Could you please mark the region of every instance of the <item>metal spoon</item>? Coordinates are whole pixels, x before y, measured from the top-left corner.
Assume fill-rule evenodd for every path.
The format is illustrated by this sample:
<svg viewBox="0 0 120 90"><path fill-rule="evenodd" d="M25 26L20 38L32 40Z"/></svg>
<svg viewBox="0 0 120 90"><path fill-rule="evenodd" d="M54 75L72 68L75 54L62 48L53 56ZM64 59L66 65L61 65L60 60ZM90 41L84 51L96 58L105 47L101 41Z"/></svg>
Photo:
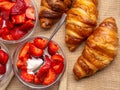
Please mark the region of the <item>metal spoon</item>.
<svg viewBox="0 0 120 90"><path fill-rule="evenodd" d="M49 38L47 43L46 46L46 48L49 42L50 42L53 37L57 32L63 24L65 20L67 15L64 13L63 14L61 18L58 23L58 24L53 32Z"/></svg>
<svg viewBox="0 0 120 90"><path fill-rule="evenodd" d="M45 47L47 47L47 46L54 36L63 24L65 20L67 15L64 13L63 14L61 18L58 23L58 24L53 32L49 38L47 43ZM32 72L36 73L37 72L41 65Z"/></svg>

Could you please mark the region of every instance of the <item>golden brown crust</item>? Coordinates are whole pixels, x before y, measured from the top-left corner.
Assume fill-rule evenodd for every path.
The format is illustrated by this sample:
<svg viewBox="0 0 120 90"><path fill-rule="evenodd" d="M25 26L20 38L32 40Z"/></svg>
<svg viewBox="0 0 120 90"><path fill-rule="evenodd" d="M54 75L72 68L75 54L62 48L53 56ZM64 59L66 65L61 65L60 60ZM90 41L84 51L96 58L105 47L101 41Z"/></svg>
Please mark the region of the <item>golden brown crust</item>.
<svg viewBox="0 0 120 90"><path fill-rule="evenodd" d="M70 51L72 51L76 49L79 45L84 40L91 34L97 24L97 18L98 14L97 7L97 0L76 0L73 5L71 9L67 12L66 28L66 33L65 40L68 47ZM77 39L77 43L76 45L76 41Z"/></svg>
<svg viewBox="0 0 120 90"><path fill-rule="evenodd" d="M113 60L117 53L118 46L118 42L117 27L115 21L115 19L111 17L106 19L105 19L93 33L89 36L87 40L83 51L82 54L78 59L74 66L73 71L75 75L75 77L77 80L83 77L89 76L93 74L99 70L103 69L105 67L112 61L113 61Z"/></svg>
<svg viewBox="0 0 120 90"><path fill-rule="evenodd" d="M42 28L47 29L51 28L59 19L63 13L67 11L70 7L72 3L72 0L41 0L41 6L40 10L39 17L40 24Z"/></svg>

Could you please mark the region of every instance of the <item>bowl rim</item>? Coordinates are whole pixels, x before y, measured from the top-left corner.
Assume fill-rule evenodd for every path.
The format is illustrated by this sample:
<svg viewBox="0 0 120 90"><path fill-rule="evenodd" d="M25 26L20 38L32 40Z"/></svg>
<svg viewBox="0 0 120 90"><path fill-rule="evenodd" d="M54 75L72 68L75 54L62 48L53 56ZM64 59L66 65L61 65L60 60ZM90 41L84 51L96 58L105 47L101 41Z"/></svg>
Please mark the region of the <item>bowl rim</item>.
<svg viewBox="0 0 120 90"><path fill-rule="evenodd" d="M6 72L3 76L1 81L0 82L0 86L7 82L8 78L9 78L11 73L12 73L12 61L10 53L8 49L5 45L4 43L0 42L1 49L5 51L7 53L9 57L8 61L6 65Z"/></svg>
<svg viewBox="0 0 120 90"><path fill-rule="evenodd" d="M15 60L18 60L14 58L20 53L18 53L19 49L22 49L22 46L26 44L24 43L28 43L26 42L31 41L38 37L48 39L47 37L41 36L33 36L28 38L20 44L18 46L15 50L12 57L12 65L13 71L18 80L24 85L30 88L35 89L45 89L55 85L58 81L59 82L63 75L64 75L66 68L67 63L65 55L60 45L53 40L50 40L56 43L59 47L59 49L64 58L64 67L62 73L59 75L58 76L54 82L48 85L41 85L39 84L37 85L26 82L25 81L21 79L17 71L17 66L16 68Z"/></svg>
<svg viewBox="0 0 120 90"><path fill-rule="evenodd" d="M34 27L26 34L21 38L17 40L5 40L0 37L0 41L6 44L17 44L23 41L31 36L34 32L37 26L38 22L38 11L37 6L34 0L29 0L31 1L31 5L35 8L35 14L36 18L34 22L35 22L34 25Z"/></svg>

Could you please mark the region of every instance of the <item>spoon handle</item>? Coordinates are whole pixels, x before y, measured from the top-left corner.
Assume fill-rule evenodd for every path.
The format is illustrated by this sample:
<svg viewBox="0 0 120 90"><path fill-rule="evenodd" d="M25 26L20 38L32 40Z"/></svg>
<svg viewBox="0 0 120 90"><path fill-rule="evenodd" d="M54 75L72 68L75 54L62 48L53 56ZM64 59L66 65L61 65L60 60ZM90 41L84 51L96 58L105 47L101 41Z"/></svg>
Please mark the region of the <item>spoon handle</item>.
<svg viewBox="0 0 120 90"><path fill-rule="evenodd" d="M65 20L67 15L64 13L63 14L60 20L59 21L57 26L53 32L48 40L47 44L45 45L47 46L49 42L50 42L53 37L57 32L63 24Z"/></svg>

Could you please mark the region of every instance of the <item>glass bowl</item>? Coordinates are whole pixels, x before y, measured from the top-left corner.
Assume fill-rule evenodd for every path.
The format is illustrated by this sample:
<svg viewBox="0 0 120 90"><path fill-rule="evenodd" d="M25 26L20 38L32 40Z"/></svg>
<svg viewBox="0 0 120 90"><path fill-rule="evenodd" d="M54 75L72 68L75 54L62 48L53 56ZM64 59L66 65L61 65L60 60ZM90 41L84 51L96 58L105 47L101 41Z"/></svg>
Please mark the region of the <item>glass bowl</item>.
<svg viewBox="0 0 120 90"><path fill-rule="evenodd" d="M59 54L63 57L64 60L63 65L64 65L61 73L57 75L56 79L54 80L55 81L47 85L39 84L30 83L23 80L20 76L20 72L16 64L19 56L19 54L24 45L26 45L27 42L32 42L33 44L33 40L36 38L42 38L48 40L48 38L40 36L35 36L37 37L30 37L20 44L16 49L13 55L13 61L12 62L13 66L13 70L15 75L20 82L26 86L33 89L40 89L38 90L46 89L55 85L59 82L65 71L66 67L66 61L65 56L62 49L55 41L51 40L53 42L58 45L59 48L58 53ZM45 50L43 55L46 54Z"/></svg>
<svg viewBox="0 0 120 90"><path fill-rule="evenodd" d="M10 35L6 36L5 38L7 37L8 39L4 39L2 37L0 37L0 41L7 44L16 44L16 43L19 43L25 40L26 38L30 37L33 33L34 32L37 25L37 22L38 22L38 11L37 11L37 5L35 3L34 0L26 0L26 3L27 1L31 4L26 7L31 7L32 6L35 12L34 13L35 13L35 20L32 19L28 19L28 18L26 20L32 20L33 23L34 23L34 27L28 31L25 35L23 35L20 39L16 39L14 40L14 39L13 40L9 40L9 38L11 38L11 36ZM12 29L10 29L10 31L14 29L14 27ZM19 27L20 24L16 26ZM17 33L20 33L20 32L17 32ZM3 23L3 24L5 24ZM3 26L4 27L4 25ZM15 33L15 34L17 34ZM14 1L13 1L14 2ZM30 1L30 2L29 1ZM27 9L26 9L27 10ZM16 24L15 24L16 25ZM15 36L14 37L15 37Z"/></svg>
<svg viewBox="0 0 120 90"><path fill-rule="evenodd" d="M0 85L2 88L2 84L3 86L9 78L10 75L12 70L12 66L11 57L9 51L5 45L1 42L0 41L1 50L5 51L8 55L9 56L8 61L6 64L6 70L5 74L1 75L0 76Z"/></svg>

